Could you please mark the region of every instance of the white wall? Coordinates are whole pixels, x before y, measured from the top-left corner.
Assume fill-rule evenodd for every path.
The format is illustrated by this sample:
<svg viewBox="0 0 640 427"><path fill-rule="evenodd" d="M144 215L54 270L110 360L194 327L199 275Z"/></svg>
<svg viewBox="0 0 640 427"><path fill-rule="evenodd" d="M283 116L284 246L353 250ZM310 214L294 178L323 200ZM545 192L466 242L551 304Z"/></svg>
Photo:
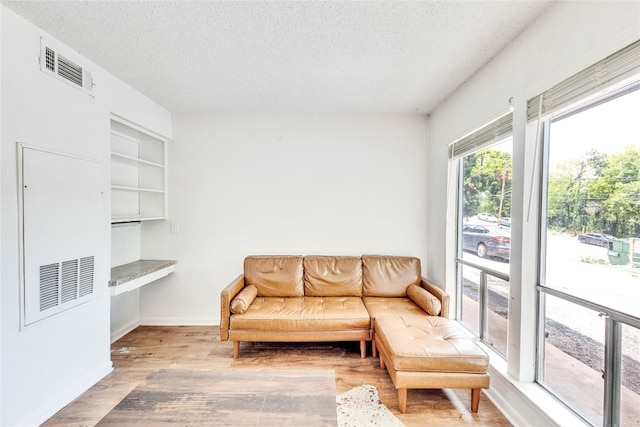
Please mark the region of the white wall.
<svg viewBox="0 0 640 427"><path fill-rule="evenodd" d="M94 300L21 330L19 303L19 259L16 142L21 142L76 155L101 160L107 159L108 114L105 108L97 109L99 101L72 87L40 72L37 58L40 51L40 32L8 10L3 9L1 26L2 58L2 115L0 119L2 123L2 229L2 313L1 326L2 348L2 361L0 384L4 392L2 396L2 425L34 425L60 407L60 397L86 387L108 372L111 368L108 335L108 297L105 289L96 288ZM104 283L108 278L108 199L103 210L105 227L102 234L104 241L100 253L95 254L95 283ZM58 242L47 241L47 236L42 236L42 245L51 245L54 251ZM105 168L104 186L106 191L108 169Z"/></svg>
<svg viewBox="0 0 640 427"><path fill-rule="evenodd" d="M2 6L0 10L0 47L2 55L0 67L1 179L1 244L0 335L1 339L0 370L0 425L38 425L110 371L110 298L107 291L110 264L109 149L109 112L119 109L128 112L124 105L138 108L131 120L139 119L149 126L159 125L160 131L171 131L170 115L90 62L60 44L67 58L83 65L91 70L96 84L93 97L40 71L38 60L40 52L40 37L46 34ZM95 254L95 298L89 302L25 328L21 328L19 304L19 250L16 145L17 141L57 151L98 160L104 162L104 188L107 195L103 213L99 253ZM45 234L39 244L50 246L53 253L62 242L51 241Z"/></svg>
<svg viewBox="0 0 640 427"><path fill-rule="evenodd" d="M136 289L116 296L111 296L110 315L110 328L111 334L110 339L112 343L137 327L140 323L140 290ZM111 267L129 263L141 259L141 245L140 241L141 235L141 223L125 223L123 224L114 224L111 228Z"/></svg>
<svg viewBox="0 0 640 427"><path fill-rule="evenodd" d="M441 183L448 181L447 147L449 143L489 122L508 110L511 97L516 108L514 115L521 114L527 100L553 85L634 41L640 31L639 2L591 1L571 2L560 2L551 7L517 39L431 113L430 174L429 203L429 274L438 283L445 283L445 259L450 258L445 249L445 235L447 215L447 190ZM521 139L518 144L523 145L524 129L521 122L516 130ZM514 164L514 171L520 173L513 185L522 179L522 165ZM521 226L521 218L515 218L516 226ZM519 197L524 189L520 182Z"/></svg>
<svg viewBox="0 0 640 427"><path fill-rule="evenodd" d="M427 247L426 212L428 121L424 116L300 115L212 115L174 115L174 138L169 147L169 223L143 224L142 255L146 259L167 256L178 261L175 274L141 289L141 314L143 324L219 324L219 292L241 272L244 257L250 254L332 254L355 255L375 253L419 256L424 261ZM170 222L179 223L180 234L170 234Z"/></svg>
<svg viewBox="0 0 640 427"><path fill-rule="evenodd" d="M0 7L0 141L1 143L2 131L2 103L1 101L3 97L2 88L2 78L3 74L1 61L3 49L2 47L3 43L3 35L1 29L1 25L4 13L4 7ZM0 402L3 401L3 391L1 374L2 368L2 355L3 343L1 325L0 328ZM3 239L2 236L2 218L3 214L2 212L3 198L1 190L0 192L0 256L2 256ZM3 295L2 286L2 263L0 260L0 319L2 319L2 305ZM0 403L0 423L3 418L2 404ZM1 146L0 144L0 165L1 167L3 158ZM0 191L2 179L0 176Z"/></svg>
<svg viewBox="0 0 640 427"><path fill-rule="evenodd" d="M533 380L535 364L535 309L537 272L536 268L538 234L535 198L531 215L529 215L529 197L534 166L535 129L526 126L526 101L548 88L640 38L640 2L560 2L554 5L503 51L431 113L431 125L428 224L429 244L427 254L428 277L445 287L450 294L455 295L455 175L448 172L447 145L456 139L492 120L508 110L510 98L514 108L514 146L513 157L511 253L508 363L503 373L512 380L494 381L491 391L498 401L509 402L510 407L501 408L519 424L539 425L554 424L554 420L541 418L537 408L527 407L526 397L518 401L517 387L500 387L515 379L517 384L528 384ZM533 197L538 197L534 186Z"/></svg>

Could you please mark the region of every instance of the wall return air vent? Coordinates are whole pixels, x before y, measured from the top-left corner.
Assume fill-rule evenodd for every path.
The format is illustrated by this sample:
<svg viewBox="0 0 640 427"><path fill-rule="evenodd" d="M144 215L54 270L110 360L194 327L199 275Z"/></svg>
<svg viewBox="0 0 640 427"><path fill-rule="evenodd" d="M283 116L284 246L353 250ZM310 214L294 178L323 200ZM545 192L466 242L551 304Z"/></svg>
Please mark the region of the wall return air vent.
<svg viewBox="0 0 640 427"><path fill-rule="evenodd" d="M69 59L65 56L59 53L57 49L43 40L41 40L41 44L40 67L42 71L58 78L65 82L75 86L88 92L92 91L94 85L91 73L83 67Z"/></svg>
<svg viewBox="0 0 640 427"><path fill-rule="evenodd" d="M40 266L39 271L39 307L41 312L49 309L53 307L62 306L66 304L73 306L73 301L93 293L94 281L94 256L71 260Z"/></svg>

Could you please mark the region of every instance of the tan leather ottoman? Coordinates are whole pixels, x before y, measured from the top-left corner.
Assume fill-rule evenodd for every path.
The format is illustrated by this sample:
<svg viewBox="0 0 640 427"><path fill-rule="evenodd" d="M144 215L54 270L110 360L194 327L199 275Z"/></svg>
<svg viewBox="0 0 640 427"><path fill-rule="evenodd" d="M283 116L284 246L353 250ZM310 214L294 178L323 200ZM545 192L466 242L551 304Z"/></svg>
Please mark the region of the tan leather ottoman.
<svg viewBox="0 0 640 427"><path fill-rule="evenodd" d="M438 316L388 315L378 317L374 320L375 338L374 344L380 355L380 368L386 368L398 392L399 409L402 414L406 411L407 389L468 388L472 390L471 401L471 412L478 412L480 389L489 388L490 380L488 373L489 359L486 353L470 339L462 334L448 319Z"/></svg>

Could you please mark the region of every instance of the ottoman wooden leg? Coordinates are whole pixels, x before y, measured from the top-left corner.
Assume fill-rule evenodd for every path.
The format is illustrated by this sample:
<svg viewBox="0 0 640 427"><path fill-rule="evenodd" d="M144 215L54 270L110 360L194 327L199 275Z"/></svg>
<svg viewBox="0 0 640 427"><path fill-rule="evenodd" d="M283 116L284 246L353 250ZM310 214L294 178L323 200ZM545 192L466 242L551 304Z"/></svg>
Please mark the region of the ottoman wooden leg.
<svg viewBox="0 0 640 427"><path fill-rule="evenodd" d="M361 357L362 359L366 358L366 341L361 339L360 344Z"/></svg>
<svg viewBox="0 0 640 427"><path fill-rule="evenodd" d="M398 389L399 411L402 413L406 413L407 397L407 390L406 388L405 388Z"/></svg>
<svg viewBox="0 0 640 427"><path fill-rule="evenodd" d="M479 389L472 389L471 392L471 410L473 413L477 413L478 411L480 399L480 395L481 389L477 388Z"/></svg>
<svg viewBox="0 0 640 427"><path fill-rule="evenodd" d="M233 357L234 359L238 359L239 357L239 348L240 342L238 341L233 341Z"/></svg>

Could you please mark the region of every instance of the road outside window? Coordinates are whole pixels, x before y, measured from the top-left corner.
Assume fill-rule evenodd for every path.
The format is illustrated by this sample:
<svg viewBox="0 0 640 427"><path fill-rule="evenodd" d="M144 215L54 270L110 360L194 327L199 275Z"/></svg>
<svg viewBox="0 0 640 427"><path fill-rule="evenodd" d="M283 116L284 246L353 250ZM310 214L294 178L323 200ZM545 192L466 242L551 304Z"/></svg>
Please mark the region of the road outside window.
<svg viewBox="0 0 640 427"><path fill-rule="evenodd" d="M472 332L505 357L507 352L507 339L509 284L508 280L509 270L511 235L511 214L512 139L510 138L488 148L461 158L460 216L459 258L470 264L459 266L460 276L460 319ZM503 275L499 277L491 272Z"/></svg>

